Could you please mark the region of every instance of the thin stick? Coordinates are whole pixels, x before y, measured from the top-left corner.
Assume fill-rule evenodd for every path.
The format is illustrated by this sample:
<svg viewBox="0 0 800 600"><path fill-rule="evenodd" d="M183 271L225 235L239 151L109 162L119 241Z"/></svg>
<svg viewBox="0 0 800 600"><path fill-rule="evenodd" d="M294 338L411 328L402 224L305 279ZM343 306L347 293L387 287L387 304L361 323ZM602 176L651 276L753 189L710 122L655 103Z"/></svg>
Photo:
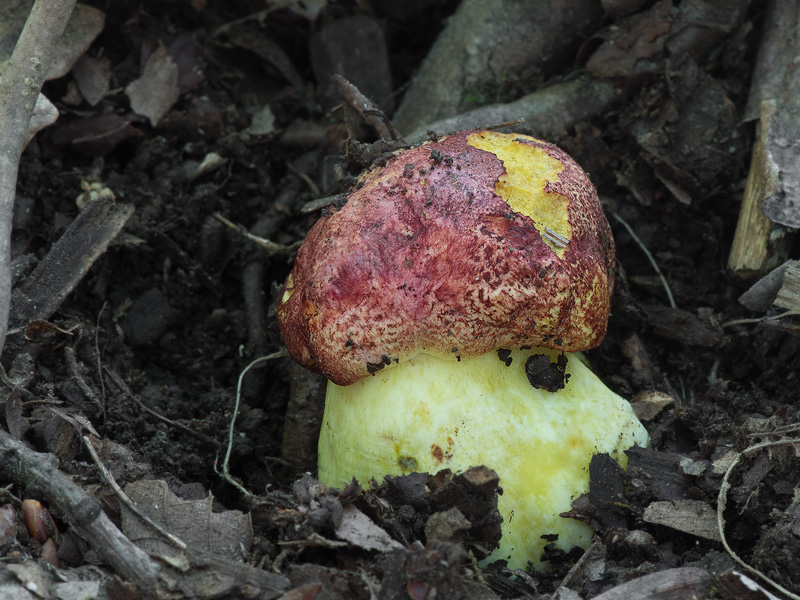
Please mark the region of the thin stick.
<svg viewBox="0 0 800 600"><path fill-rule="evenodd" d="M771 321L776 321L783 318L800 315L800 311L793 311L791 310L771 317L749 318L736 319L724 322L720 326L724 328L736 325L749 324L769 323Z"/></svg>
<svg viewBox="0 0 800 600"><path fill-rule="evenodd" d="M65 28L76 0L35 0L33 6L0 82L0 147L0 351L4 345L7 331L11 297L11 277L10 238L20 156L27 142L29 125L36 101L48 72L54 49Z"/></svg>
<svg viewBox="0 0 800 600"><path fill-rule="evenodd" d="M721 484L717 502L717 521L720 538L725 549L734 560L743 568L762 579L793 600L800 600L800 596L794 594L780 585L765 574L744 562L729 545L726 539L724 531L724 519L723 515L727 502L727 492L730 487L729 478L735 467L743 455L763 449L776 446L800 444L800 438L791 438L760 443L749 447L737 455L726 471Z"/></svg>
<svg viewBox="0 0 800 600"><path fill-rule="evenodd" d="M268 251L271 255L285 249L285 247L267 239L262 238L251 233L244 227L234 223L219 213L214 213L213 217L243 237L255 243Z"/></svg>
<svg viewBox="0 0 800 600"><path fill-rule="evenodd" d="M655 259L641 240L636 234L631 226L621 217L615 212L611 212L611 215L625 228L632 238L639 246L651 264L653 268L659 277L667 295L671 308L677 308L674 298L668 283L659 266Z"/></svg>
<svg viewBox="0 0 800 600"><path fill-rule="evenodd" d="M94 346L97 365L97 373L101 389L101 401L103 420L105 423L106 415L106 390L104 378L102 372L102 360L99 345L99 334L101 323L101 318L108 302L104 302L98 314L96 325L94 340Z"/></svg>
<svg viewBox="0 0 800 600"><path fill-rule="evenodd" d="M244 495L248 496L253 495L237 481L232 477L229 471L229 464L232 451L235 428L235 423L238 413L240 405L242 384L245 376L251 369L261 364L271 360L288 356L286 349L282 349L269 355L258 358L253 361L245 367L240 374L237 384L235 403L233 413L230 421L228 439L228 444L222 466L221 472L216 469L216 463L214 467L215 472L232 485L241 491Z"/></svg>
<svg viewBox="0 0 800 600"><path fill-rule="evenodd" d="M74 349L69 346L65 346L65 355L71 374L79 388L83 392L84 396L96 405L105 419L105 411L103 406L92 389L85 380L80 372L80 368L78 364Z"/></svg>
<svg viewBox="0 0 800 600"><path fill-rule="evenodd" d="M87 435L83 435L82 440L90 454L96 466L103 476L107 483L114 491L125 506L139 518L146 523L170 542L182 551L186 551L187 547L185 543L162 527L148 516L141 513L135 504L120 487L111 473L105 466L98 455L91 440Z"/></svg>
<svg viewBox="0 0 800 600"><path fill-rule="evenodd" d="M58 508L60 514L95 551L103 562L111 566L117 574L138 584L145 598L154 598L159 574L162 567L134 544L117 528L103 510L99 501L87 493L58 468L58 461L54 455L35 452L26 443L14 439L0 427L0 479L17 483L23 489L36 482L37 489L45 500Z"/></svg>
<svg viewBox="0 0 800 600"><path fill-rule="evenodd" d="M137 397L117 374L106 367L102 367L104 371L109 378L117 387L121 391L130 399L142 410L155 418L172 427L174 427L210 445L217 447L220 445L219 442L179 422L170 419L164 416L148 407Z"/></svg>

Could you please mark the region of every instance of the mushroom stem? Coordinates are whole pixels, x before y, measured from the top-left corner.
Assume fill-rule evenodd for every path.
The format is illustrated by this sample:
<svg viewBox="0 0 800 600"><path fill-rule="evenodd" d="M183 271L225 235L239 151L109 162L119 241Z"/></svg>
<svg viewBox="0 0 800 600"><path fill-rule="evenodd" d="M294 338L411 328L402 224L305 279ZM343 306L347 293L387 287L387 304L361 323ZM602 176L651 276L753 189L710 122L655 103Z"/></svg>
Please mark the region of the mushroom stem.
<svg viewBox="0 0 800 600"><path fill-rule="evenodd" d="M543 534L558 534L557 547L568 551L574 546L587 547L593 531L587 524L558 516L571 508L571 502L589 488L589 464L594 454L607 452L624 467L626 463L625 448L649 443L647 432L636 418L628 402L607 388L574 354L567 356L565 388L552 392L533 388L524 369L529 356L546 353L555 362L560 352L546 349L493 352L457 362L423 354L345 387L329 383L319 448L319 479L331 486L345 485L354 475L361 483L416 471L434 473L445 468L458 472L483 464L498 472L503 493L498 499L499 510L504 519L502 540L488 560L506 559L510 568L524 568L530 560L537 569L542 568Z"/></svg>

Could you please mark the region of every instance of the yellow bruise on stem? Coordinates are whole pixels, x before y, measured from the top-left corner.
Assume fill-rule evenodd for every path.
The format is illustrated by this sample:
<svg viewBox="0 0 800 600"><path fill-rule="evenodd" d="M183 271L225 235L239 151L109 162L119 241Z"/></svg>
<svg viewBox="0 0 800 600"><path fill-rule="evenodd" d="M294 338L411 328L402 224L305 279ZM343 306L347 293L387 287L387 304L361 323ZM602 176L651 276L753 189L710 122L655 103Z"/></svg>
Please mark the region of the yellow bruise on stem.
<svg viewBox="0 0 800 600"><path fill-rule="evenodd" d="M570 376L564 389L555 393L533 388L524 371L529 355L545 353L555 360L559 352L540 348L525 351L511 350L509 366L494 352L458 362L423 354L345 387L329 383L319 446L319 479L335 488L346 485L354 475L364 487L373 478L380 483L385 475L400 475L415 471L433 473L448 467L457 473L482 464L498 472L503 493L498 499L498 508L504 519L502 543L489 560L507 559L511 568L524 568L529 560L542 569L541 553L547 541L541 535L558 534L556 546L568 552L574 545L587 547L593 531L587 524L558 516L571 509L571 502L589 489L589 464L594 454L607 452L624 467L627 460L623 451L635 444L648 445L648 434L636 418L629 403L608 389L574 354L568 356L566 372Z"/></svg>

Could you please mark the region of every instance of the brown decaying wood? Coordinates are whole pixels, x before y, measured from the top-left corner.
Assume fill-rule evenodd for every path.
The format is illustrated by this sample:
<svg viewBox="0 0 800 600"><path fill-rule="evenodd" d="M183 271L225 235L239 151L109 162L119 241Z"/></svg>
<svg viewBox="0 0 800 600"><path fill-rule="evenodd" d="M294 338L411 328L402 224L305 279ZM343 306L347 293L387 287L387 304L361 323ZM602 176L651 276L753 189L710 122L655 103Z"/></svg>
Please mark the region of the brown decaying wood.
<svg viewBox="0 0 800 600"><path fill-rule="evenodd" d="M48 503L57 507L59 512L91 546L103 560L113 567L115 571L123 577L135 582L145 591L150 587L159 570L158 565L122 534L103 511L98 500L90 496L58 469L58 462L54 455L35 452L0 428L0 478L13 481L25 487L35 485L37 490Z"/></svg>
<svg viewBox="0 0 800 600"><path fill-rule="evenodd" d="M800 311L800 261L791 261L787 266L784 275L783 283L777 294L775 304L779 307L794 311Z"/></svg>
<svg viewBox="0 0 800 600"><path fill-rule="evenodd" d="M759 127L738 225L729 258L728 267L741 277L749 277L760 274L781 264L788 256L791 235L786 227L773 223L762 212L779 223L795 226L800 218L799 204L798 163L795 144L800 137L800 124L798 103L800 84L797 46L799 5L791 0L772 0L765 17L764 30L745 115L746 120L760 119Z"/></svg>
<svg viewBox="0 0 800 600"><path fill-rule="evenodd" d="M768 256L771 233L776 226L762 214L761 205L762 199L774 191L776 173L768 167L765 147L768 124L774 114L775 104L766 102L762 104L761 121L758 129L738 222L729 256L728 267L742 278L752 278L778 265L785 256L779 255Z"/></svg>
<svg viewBox="0 0 800 600"><path fill-rule="evenodd" d="M90 202L68 228L33 272L13 291L10 324L12 328L24 326L32 320L41 319L46 320L57 310L63 300L83 278L96 259L103 254L110 243L122 229L134 210L132 205L119 203L106 199L97 199Z"/></svg>
<svg viewBox="0 0 800 600"><path fill-rule="evenodd" d="M518 130L531 131L534 135L543 139L552 139L561 135L576 123L600 114L622 102L624 95L613 83L583 76L544 87L513 102L492 104L453 116L429 123L406 136L406 140L411 143L425 141L429 129L441 135L474 128L488 127L511 121L521 120Z"/></svg>
<svg viewBox="0 0 800 600"><path fill-rule="evenodd" d="M506 73L542 72L571 52L575 44L594 24L599 14L599 4L582 0L578 1L548 0L544 2L530 2L465 0L449 20L446 28L439 36L414 79L394 117L396 128L404 135L421 128L436 120L458 114L476 106L471 97L480 94L483 86L499 84Z"/></svg>

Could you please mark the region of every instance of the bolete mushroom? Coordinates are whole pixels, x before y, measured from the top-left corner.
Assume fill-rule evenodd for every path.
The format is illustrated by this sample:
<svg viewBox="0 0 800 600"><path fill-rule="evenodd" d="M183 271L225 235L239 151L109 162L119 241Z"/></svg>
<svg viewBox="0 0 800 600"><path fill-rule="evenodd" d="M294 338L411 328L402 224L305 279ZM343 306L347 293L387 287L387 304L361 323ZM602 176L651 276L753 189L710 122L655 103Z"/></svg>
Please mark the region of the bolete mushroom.
<svg viewBox="0 0 800 600"><path fill-rule="evenodd" d="M558 534L556 546L568 550L574 545L587 546L592 532L586 524L559 517L579 494L588 491L588 465L593 454L607 452L625 466L624 449L649 441L627 402L608 389L573 353L598 346L605 336L614 281L614 243L595 189L582 169L558 147L526 135L468 130L400 152L362 177L343 208L322 217L309 232L279 298L278 323L289 353L304 366L327 375L329 382L319 448L319 479L331 485L417 471L462 470L481 464L497 470L503 490L498 507L504 518L503 539L491 557L507 559L513 569L532 561L538 568L546 534Z"/></svg>

